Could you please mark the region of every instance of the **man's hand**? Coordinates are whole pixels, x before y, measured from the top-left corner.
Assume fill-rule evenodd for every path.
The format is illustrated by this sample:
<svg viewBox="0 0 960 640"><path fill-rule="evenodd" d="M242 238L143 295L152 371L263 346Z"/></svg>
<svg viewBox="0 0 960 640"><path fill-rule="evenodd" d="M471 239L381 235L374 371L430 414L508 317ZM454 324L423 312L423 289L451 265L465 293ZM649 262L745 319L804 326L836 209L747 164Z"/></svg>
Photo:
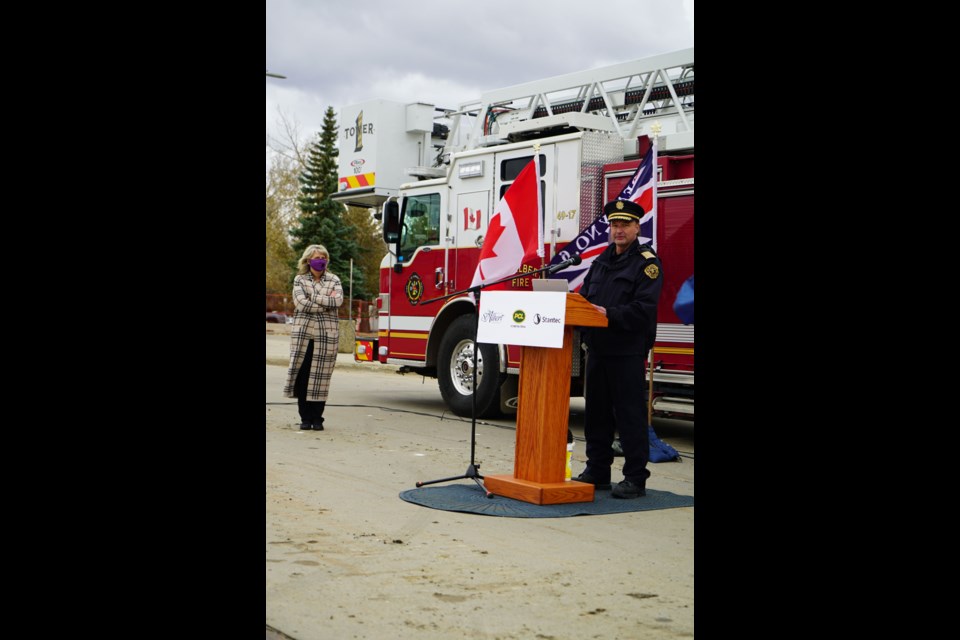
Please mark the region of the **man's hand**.
<svg viewBox="0 0 960 640"><path fill-rule="evenodd" d="M591 303L593 307L601 313L606 317L607 315L605 307L595 305Z"/></svg>

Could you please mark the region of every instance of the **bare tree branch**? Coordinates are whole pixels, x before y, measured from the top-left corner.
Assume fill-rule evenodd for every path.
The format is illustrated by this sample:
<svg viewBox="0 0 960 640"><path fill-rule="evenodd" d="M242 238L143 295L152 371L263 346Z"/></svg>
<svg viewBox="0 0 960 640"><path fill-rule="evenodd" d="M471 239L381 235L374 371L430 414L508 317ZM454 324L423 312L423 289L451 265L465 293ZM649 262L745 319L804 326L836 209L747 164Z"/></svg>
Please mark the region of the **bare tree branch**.
<svg viewBox="0 0 960 640"><path fill-rule="evenodd" d="M267 146L273 151L278 154L291 159L301 168L305 165L305 152L309 143L300 139L298 121L288 118L278 105L277 109L278 115L277 121L281 129L281 135L279 139L267 134Z"/></svg>

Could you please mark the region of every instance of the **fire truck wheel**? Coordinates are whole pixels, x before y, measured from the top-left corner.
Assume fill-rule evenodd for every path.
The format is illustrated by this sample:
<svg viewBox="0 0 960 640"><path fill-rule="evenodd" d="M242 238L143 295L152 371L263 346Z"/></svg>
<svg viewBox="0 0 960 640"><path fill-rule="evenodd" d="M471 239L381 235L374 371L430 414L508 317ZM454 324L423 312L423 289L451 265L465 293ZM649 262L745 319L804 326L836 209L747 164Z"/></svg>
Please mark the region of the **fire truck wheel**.
<svg viewBox="0 0 960 640"><path fill-rule="evenodd" d="M455 414L464 417L472 416L473 364L473 341L476 320L474 315L465 315L454 320L441 340L437 368L438 383L443 399ZM479 353L477 365L477 378L478 390L476 400L477 417L492 417L498 414L499 406L499 389L501 381L498 346L492 344L478 343Z"/></svg>

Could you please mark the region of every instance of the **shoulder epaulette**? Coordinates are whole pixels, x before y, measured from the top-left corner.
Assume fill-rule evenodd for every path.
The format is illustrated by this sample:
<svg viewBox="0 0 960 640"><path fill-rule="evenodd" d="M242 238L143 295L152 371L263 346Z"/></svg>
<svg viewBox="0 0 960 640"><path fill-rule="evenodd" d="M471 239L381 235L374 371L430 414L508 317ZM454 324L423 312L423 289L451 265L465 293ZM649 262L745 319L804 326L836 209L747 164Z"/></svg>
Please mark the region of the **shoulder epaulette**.
<svg viewBox="0 0 960 640"><path fill-rule="evenodd" d="M641 254L644 258L649 259L653 259L657 257L653 252L649 251L642 251Z"/></svg>

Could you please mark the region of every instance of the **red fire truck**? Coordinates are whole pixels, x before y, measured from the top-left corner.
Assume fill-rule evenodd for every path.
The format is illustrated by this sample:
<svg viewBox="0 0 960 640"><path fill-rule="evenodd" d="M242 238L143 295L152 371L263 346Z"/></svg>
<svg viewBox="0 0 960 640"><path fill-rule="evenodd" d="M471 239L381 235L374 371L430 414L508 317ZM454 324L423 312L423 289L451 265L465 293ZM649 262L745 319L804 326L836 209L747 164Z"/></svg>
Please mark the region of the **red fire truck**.
<svg viewBox="0 0 960 640"><path fill-rule="evenodd" d="M652 354L654 410L657 414L693 419L694 329L675 316L672 304L683 282L693 274L694 230L694 50L690 49L489 92L453 111L422 103L404 104L379 100L342 108L340 115L339 164L340 192L332 197L346 204L374 208L382 218L384 239L390 249L380 265L377 337L358 340L354 358L401 366L401 371L436 377L445 402L459 416L471 415L473 384L473 337L476 325L476 306L467 294L430 304L422 303L470 287L487 227L500 199L539 146L545 242L545 264L600 215L604 203L616 197L639 163L650 136L657 136L658 192L654 246L663 263L664 281L659 308L657 341ZM521 350L516 345L477 344L477 416L515 411ZM576 334L570 396L583 395L584 356ZM530 290L530 279L519 272L512 286Z"/></svg>

